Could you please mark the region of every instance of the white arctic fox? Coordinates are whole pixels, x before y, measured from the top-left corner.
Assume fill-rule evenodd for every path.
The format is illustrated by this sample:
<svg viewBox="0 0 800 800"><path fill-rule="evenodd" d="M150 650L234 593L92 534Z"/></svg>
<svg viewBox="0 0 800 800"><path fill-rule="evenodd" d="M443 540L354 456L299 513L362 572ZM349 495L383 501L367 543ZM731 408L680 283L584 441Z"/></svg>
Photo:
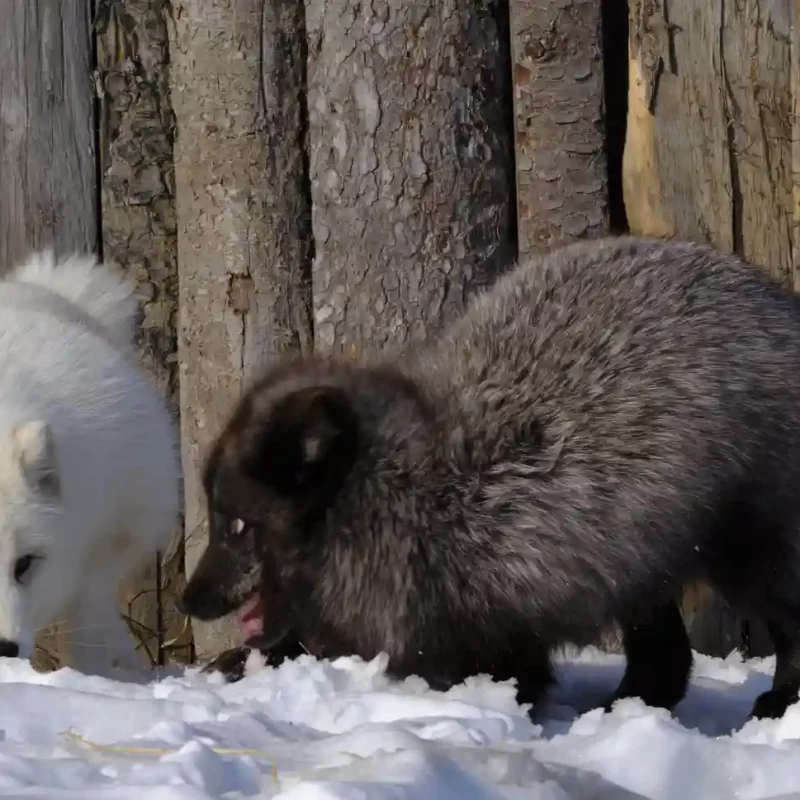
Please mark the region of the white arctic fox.
<svg viewBox="0 0 800 800"><path fill-rule="evenodd" d="M132 345L137 304L130 285L91 257L76 256L57 262L51 253L39 253L0 280L0 656L30 657L36 632L54 621L65 623L66 663L83 672L108 675L115 665L130 669L142 666L118 608L117 595L122 583L169 542L179 507L179 466L175 429L163 399L137 363Z"/></svg>

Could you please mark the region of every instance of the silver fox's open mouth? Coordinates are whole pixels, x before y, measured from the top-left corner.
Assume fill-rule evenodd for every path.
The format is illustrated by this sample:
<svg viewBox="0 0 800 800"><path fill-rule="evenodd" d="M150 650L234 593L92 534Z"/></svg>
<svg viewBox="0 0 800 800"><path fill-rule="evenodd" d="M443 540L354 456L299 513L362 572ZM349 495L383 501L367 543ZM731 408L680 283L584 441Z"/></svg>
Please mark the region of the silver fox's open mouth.
<svg viewBox="0 0 800 800"><path fill-rule="evenodd" d="M256 592L245 600L236 613L240 629L242 633L244 641L263 634L264 625L263 608L260 592Z"/></svg>

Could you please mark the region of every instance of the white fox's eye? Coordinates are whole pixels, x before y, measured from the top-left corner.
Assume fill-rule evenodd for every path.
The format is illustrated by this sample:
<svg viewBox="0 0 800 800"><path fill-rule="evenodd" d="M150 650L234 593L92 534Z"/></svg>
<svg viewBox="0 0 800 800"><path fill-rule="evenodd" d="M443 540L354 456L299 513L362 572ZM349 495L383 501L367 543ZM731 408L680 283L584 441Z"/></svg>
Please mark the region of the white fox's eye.
<svg viewBox="0 0 800 800"><path fill-rule="evenodd" d="M17 559L14 564L13 572L15 581L19 584L23 584L28 581L32 572L32 568L36 566L37 562L41 560L42 556L34 554L27 554Z"/></svg>
<svg viewBox="0 0 800 800"><path fill-rule="evenodd" d="M232 530L234 534L241 534L245 527L245 523L240 519L235 519L232 523Z"/></svg>

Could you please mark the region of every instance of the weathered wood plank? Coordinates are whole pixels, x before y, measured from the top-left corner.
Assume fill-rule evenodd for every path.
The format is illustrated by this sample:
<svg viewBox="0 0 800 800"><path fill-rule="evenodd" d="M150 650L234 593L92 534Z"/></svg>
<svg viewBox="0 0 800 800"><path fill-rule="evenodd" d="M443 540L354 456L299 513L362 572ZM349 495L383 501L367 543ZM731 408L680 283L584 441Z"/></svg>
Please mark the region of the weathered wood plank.
<svg viewBox="0 0 800 800"><path fill-rule="evenodd" d="M95 252L97 245L97 208L89 5L87 0L6 0L0 4L0 273L10 268L32 250L51 247L60 255L70 252ZM37 668L57 667L64 633L56 624L39 635L33 661Z"/></svg>
<svg viewBox="0 0 800 800"><path fill-rule="evenodd" d="M786 274L790 260L789 230L791 141L789 5L782 0L732 2L719 0L698 4L685 0L632 0L630 7L630 107L624 170L626 200L631 228L637 232L670 235L709 241L722 249L733 250L779 274Z"/></svg>
<svg viewBox="0 0 800 800"><path fill-rule="evenodd" d="M800 289L800 265L792 260L792 121L791 54L792 8L787 0L726 0L721 10L721 75L727 119L727 139L730 153L734 250L748 260L764 268L788 286ZM772 645L763 623L759 619L736 615L735 625L743 627L743 644L751 657L772 653Z"/></svg>
<svg viewBox="0 0 800 800"><path fill-rule="evenodd" d="M730 153L734 247L739 254L765 268L791 286L795 282L792 263L792 184L791 165L792 161L791 6L787 0L727 0L722 6L719 27L721 34L721 79L727 122L727 140Z"/></svg>
<svg viewBox="0 0 800 800"><path fill-rule="evenodd" d="M633 232L700 240L737 253L797 286L796 267L792 260L792 205L791 150L792 114L790 80L792 14L785 0L710 0L701 4L686 0L631 0L629 112L623 176L627 215ZM720 599L701 587L687 595L685 606L695 648L724 656L723 649L741 644L741 624L746 621L752 654L770 648L763 628L757 621L738 618Z"/></svg>
<svg viewBox="0 0 800 800"><path fill-rule="evenodd" d="M178 407L177 332L177 252L173 163L173 123L168 78L169 62L166 1L162 0L130 0L123 4L110 0L97 0L95 14L97 64L95 77L99 108L99 133L101 177L102 240L104 260L122 268L137 286L144 307L138 339L139 352L144 366L167 398L177 421ZM192 656L190 630L173 606L183 578L182 546L176 547L172 562L162 571L156 559L126 593L125 611L132 629L152 663L158 664L169 658L185 660Z"/></svg>
<svg viewBox="0 0 800 800"><path fill-rule="evenodd" d="M792 136L792 244L793 286L796 291L800 291L800 0L791 0L791 58Z"/></svg>
<svg viewBox="0 0 800 800"><path fill-rule="evenodd" d="M514 59L514 93L516 136L516 163L520 254L545 249L576 239L599 236L608 232L608 193L603 111L603 69L601 31L601 4L596 0L579 0L569 3L552 0L514 0L511 6L511 28Z"/></svg>
<svg viewBox="0 0 800 800"><path fill-rule="evenodd" d="M630 0L629 112L623 177L626 207L632 232L655 235L679 235L688 239L709 240L724 250L734 249L730 150L727 139L727 114L721 83L720 25L725 0L708 0L700 5L689 0L672 0L665 6L661 0Z"/></svg>
<svg viewBox="0 0 800 800"><path fill-rule="evenodd" d="M309 217L305 162L303 155L305 62L302 4L285 0L183 0L175 12L171 70L172 94L176 120L175 173L178 228L180 398L185 500L186 564L190 573L204 548L207 534L205 503L199 478L205 452L240 392L244 380L271 357L288 348L303 349L310 346ZM235 633L229 624L194 625L196 651L202 658L235 643Z"/></svg>
<svg viewBox="0 0 800 800"><path fill-rule="evenodd" d="M516 258L512 107L507 3L496 0L457 0L360 3L355 0L310 0L306 3L309 44L309 130L311 190L313 199L315 348L326 351L397 344L429 334L461 312L466 293L492 280Z"/></svg>
<svg viewBox="0 0 800 800"><path fill-rule="evenodd" d="M90 78L92 66L88 0L4 0L0 5L0 239L0 269L6 269L33 249L52 246L59 255L68 251L95 252L97 239L96 174L94 158L93 102Z"/></svg>

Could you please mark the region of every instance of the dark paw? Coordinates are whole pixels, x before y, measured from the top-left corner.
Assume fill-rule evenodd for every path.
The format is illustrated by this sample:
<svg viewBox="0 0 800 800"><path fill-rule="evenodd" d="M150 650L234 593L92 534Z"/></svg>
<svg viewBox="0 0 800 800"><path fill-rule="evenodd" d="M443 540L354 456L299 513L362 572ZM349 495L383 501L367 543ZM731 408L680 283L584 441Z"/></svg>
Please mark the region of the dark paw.
<svg viewBox="0 0 800 800"><path fill-rule="evenodd" d="M777 719L782 717L789 706L796 702L798 698L795 692L774 689L763 693L757 698L750 716L751 718L760 719Z"/></svg>
<svg viewBox="0 0 800 800"><path fill-rule="evenodd" d="M203 673L218 672L222 674L226 682L231 683L241 680L244 676L246 663L252 649L245 646L240 646L224 651L209 661L201 670Z"/></svg>

